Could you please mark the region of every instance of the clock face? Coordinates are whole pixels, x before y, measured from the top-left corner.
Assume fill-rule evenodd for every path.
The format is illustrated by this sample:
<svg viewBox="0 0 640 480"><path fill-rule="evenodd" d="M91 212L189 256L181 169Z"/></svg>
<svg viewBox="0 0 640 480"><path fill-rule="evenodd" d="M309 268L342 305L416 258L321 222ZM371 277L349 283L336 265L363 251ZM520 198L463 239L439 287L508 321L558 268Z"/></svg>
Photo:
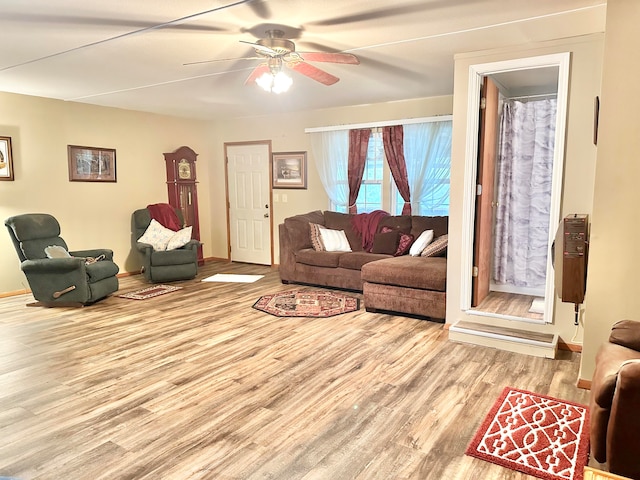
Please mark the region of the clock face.
<svg viewBox="0 0 640 480"><path fill-rule="evenodd" d="M179 162L178 167L178 177L181 179L190 179L191 177L191 165L184 159Z"/></svg>

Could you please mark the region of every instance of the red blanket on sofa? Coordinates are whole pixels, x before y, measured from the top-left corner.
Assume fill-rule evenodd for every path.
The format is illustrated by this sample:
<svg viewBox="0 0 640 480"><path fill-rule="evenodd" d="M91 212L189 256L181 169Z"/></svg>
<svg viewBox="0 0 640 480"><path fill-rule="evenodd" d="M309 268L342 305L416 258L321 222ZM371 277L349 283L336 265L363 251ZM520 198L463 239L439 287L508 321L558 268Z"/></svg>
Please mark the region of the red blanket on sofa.
<svg viewBox="0 0 640 480"><path fill-rule="evenodd" d="M354 230L361 235L363 249L368 252L370 252L373 246L374 236L377 231L378 225L382 218L390 214L381 210L375 210L369 213L356 214L351 219Z"/></svg>

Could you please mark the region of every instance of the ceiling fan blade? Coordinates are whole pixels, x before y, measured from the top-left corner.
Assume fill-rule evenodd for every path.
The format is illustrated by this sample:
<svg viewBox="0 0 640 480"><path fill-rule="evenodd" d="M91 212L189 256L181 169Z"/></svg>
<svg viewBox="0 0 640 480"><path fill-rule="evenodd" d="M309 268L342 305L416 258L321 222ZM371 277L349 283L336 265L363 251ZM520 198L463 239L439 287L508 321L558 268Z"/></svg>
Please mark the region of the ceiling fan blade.
<svg viewBox="0 0 640 480"><path fill-rule="evenodd" d="M246 80L244 85L248 85L252 83L255 83L256 79L260 77L261 75L265 73L269 73L269 67L265 64L260 64L254 69Z"/></svg>
<svg viewBox="0 0 640 480"><path fill-rule="evenodd" d="M355 65L360 63L359 59L355 55L347 53L338 53L316 52L298 52L302 58L306 61L322 62L326 62L344 64L353 64Z"/></svg>
<svg viewBox="0 0 640 480"><path fill-rule="evenodd" d="M270 56L277 56L278 54L276 51L268 47L261 45L260 44L242 40L239 42L251 45L253 48Z"/></svg>
<svg viewBox="0 0 640 480"><path fill-rule="evenodd" d="M261 60L264 58L260 57L241 57L237 58L233 58L217 59L198 61L183 63L183 66L202 64L228 61L251 60Z"/></svg>
<svg viewBox="0 0 640 480"><path fill-rule="evenodd" d="M304 75L327 86L332 85L339 81L339 78L331 74L312 65L305 62L294 62L290 63L287 63L287 66L295 71Z"/></svg>
<svg viewBox="0 0 640 480"><path fill-rule="evenodd" d="M271 17L271 12L265 0L249 0L248 5L253 12L259 17L263 19L267 19Z"/></svg>

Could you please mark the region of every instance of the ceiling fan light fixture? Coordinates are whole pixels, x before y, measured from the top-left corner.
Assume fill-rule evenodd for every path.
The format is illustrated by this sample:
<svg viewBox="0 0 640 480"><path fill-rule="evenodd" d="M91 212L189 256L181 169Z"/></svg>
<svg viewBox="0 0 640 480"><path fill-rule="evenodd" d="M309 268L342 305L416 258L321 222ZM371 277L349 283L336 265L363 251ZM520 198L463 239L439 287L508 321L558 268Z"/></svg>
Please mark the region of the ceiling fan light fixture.
<svg viewBox="0 0 640 480"><path fill-rule="evenodd" d="M279 94L288 91L293 82L292 78L282 71L280 71L274 74L270 72L266 72L256 79L256 83L267 92Z"/></svg>

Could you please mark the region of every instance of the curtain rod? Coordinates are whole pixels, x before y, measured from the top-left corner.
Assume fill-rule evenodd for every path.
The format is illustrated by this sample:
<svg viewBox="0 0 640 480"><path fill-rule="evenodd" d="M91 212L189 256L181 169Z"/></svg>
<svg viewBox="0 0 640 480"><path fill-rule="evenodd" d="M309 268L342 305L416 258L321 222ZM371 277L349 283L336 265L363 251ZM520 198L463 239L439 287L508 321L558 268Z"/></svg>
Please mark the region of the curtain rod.
<svg viewBox="0 0 640 480"><path fill-rule="evenodd" d="M505 97L507 101L508 100L529 99L537 98L550 97L557 97L557 93L550 93L546 94L526 95L510 97Z"/></svg>
<svg viewBox="0 0 640 480"><path fill-rule="evenodd" d="M437 116L425 117L418 118L373 122L369 123L351 124L340 125L320 127L306 128L304 133L312 133L330 131L345 130L391 126L407 124L424 123L446 121L452 120L453 116L451 115L441 115Z"/></svg>

